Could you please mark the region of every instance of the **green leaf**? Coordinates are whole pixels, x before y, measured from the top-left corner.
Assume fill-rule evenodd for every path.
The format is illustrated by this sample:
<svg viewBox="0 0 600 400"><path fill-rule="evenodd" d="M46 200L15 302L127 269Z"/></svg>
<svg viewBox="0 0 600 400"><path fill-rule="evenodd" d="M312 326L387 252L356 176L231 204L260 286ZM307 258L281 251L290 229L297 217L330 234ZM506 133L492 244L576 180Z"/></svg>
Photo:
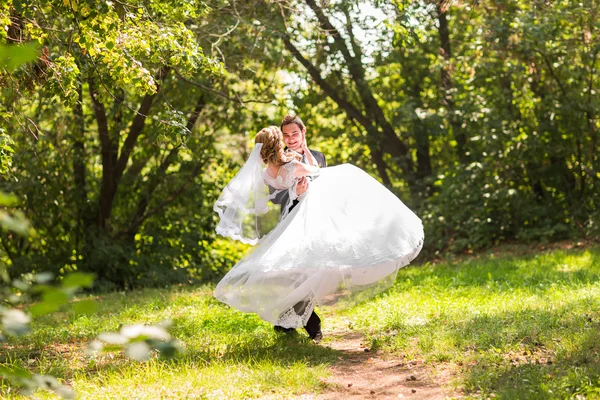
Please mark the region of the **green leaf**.
<svg viewBox="0 0 600 400"><path fill-rule="evenodd" d="M7 207L12 207L18 204L18 199L14 194L10 193L11 194L8 193L0 192L0 206Z"/></svg>
<svg viewBox="0 0 600 400"><path fill-rule="evenodd" d="M21 310L14 309L10 309L3 312L2 315L1 321L5 331L17 335L21 335L26 333L29 331L29 327L30 317Z"/></svg>
<svg viewBox="0 0 600 400"><path fill-rule="evenodd" d="M135 342L128 345L125 352L126 355L131 358L138 361L143 361L148 359L151 353L151 349L149 345L145 342Z"/></svg>
<svg viewBox="0 0 600 400"><path fill-rule="evenodd" d="M21 291L25 291L29 289L31 285L28 283L19 279L15 279L12 283L13 286Z"/></svg>
<svg viewBox="0 0 600 400"><path fill-rule="evenodd" d="M29 312L31 315L35 317L44 315L49 314L58 310L58 305L50 303L42 302L43 303L38 303L29 308Z"/></svg>
<svg viewBox="0 0 600 400"><path fill-rule="evenodd" d="M83 301L76 302L73 307L75 314L82 314L87 315L95 313L97 309L97 305L95 301L91 300L81 300Z"/></svg>
<svg viewBox="0 0 600 400"><path fill-rule="evenodd" d="M15 365L8 366L0 365L0 375L3 376L9 376L26 379L31 377L31 373L25 369Z"/></svg>
<svg viewBox="0 0 600 400"><path fill-rule="evenodd" d="M30 230L30 224L28 220L20 210L11 215L3 211L0 214L0 225L4 228L25 237L29 236Z"/></svg>
<svg viewBox="0 0 600 400"><path fill-rule="evenodd" d="M128 338L125 337L118 333L114 332L103 332L99 334L97 338L103 342L110 345L123 345L127 343L128 343Z"/></svg>
<svg viewBox="0 0 600 400"><path fill-rule="evenodd" d="M54 277L54 275L50 272L42 272L36 275L35 274L34 280L39 283L47 283L51 281Z"/></svg>
<svg viewBox="0 0 600 400"><path fill-rule="evenodd" d="M42 296L43 302L53 304L59 306L64 304L69 301L69 296L62 291L53 288L45 291Z"/></svg>
<svg viewBox="0 0 600 400"><path fill-rule="evenodd" d="M0 45L0 68L5 68L9 71L12 71L24 64L35 60L38 56L38 49L36 43L28 43L21 45Z"/></svg>
<svg viewBox="0 0 600 400"><path fill-rule="evenodd" d="M88 288L92 286L94 281L94 274L76 272L78 273L72 273L66 276L62 281L62 285L65 287L86 287Z"/></svg>
<svg viewBox="0 0 600 400"><path fill-rule="evenodd" d="M55 389L56 394L63 398L64 399L74 399L76 398L76 394L74 390L70 387L65 385L61 385Z"/></svg>

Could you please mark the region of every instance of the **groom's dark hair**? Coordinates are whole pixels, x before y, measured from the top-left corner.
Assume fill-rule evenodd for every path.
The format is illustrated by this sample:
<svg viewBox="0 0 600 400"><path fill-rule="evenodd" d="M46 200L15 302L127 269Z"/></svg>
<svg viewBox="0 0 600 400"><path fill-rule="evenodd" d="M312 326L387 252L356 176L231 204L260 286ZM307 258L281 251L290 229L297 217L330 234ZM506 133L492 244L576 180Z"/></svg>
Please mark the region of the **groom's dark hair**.
<svg viewBox="0 0 600 400"><path fill-rule="evenodd" d="M282 131L284 126L292 124L296 124L301 130L305 130L305 126L302 120L297 115L289 114L283 118L280 129L281 129Z"/></svg>

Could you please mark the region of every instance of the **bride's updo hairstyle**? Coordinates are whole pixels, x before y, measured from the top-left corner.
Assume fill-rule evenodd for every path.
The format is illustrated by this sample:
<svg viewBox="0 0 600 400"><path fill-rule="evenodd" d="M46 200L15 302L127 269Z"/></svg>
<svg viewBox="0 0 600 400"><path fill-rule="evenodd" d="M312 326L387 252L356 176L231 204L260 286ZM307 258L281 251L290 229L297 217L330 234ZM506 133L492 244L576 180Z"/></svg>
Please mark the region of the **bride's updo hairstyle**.
<svg viewBox="0 0 600 400"><path fill-rule="evenodd" d="M281 131L277 126L270 126L262 129L255 137L255 143L262 143L261 156L264 163L272 163L276 165L282 165L294 160L302 160L299 154L284 152L283 143L282 145L283 137Z"/></svg>

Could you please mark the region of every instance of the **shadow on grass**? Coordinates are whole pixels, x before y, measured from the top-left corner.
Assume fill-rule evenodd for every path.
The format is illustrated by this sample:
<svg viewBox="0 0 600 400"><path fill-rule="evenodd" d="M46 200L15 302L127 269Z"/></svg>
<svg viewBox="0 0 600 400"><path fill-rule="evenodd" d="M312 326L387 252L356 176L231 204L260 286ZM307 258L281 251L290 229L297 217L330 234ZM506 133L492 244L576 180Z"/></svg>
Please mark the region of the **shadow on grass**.
<svg viewBox="0 0 600 400"><path fill-rule="evenodd" d="M483 289L490 294L509 293L516 290L526 293L541 295L558 287L566 288L592 285L600 282L600 246L584 250L561 250L535 255L496 258L492 257L470 260L458 264L450 263L431 265L411 265L399 271L395 282L391 288L376 295L356 301L347 307L337 305L327 308L327 313L334 313L350 309L350 315L353 308L369 307L372 302L416 289L422 292L429 292L433 296L445 295L460 292L459 296L466 296L464 290ZM469 302L468 298L463 300Z"/></svg>
<svg viewBox="0 0 600 400"><path fill-rule="evenodd" d="M168 368L176 368L180 366L209 366L213 364L233 365L237 364L252 367L256 365L269 365L273 367L285 367L300 363L309 366L327 366L345 355L341 352L314 344L302 329L292 334L276 333L271 325L261 320L255 315L238 312L211 298L190 302L185 306L209 305L197 314L179 316L172 319L171 334L184 344L185 352L172 358L159 357L156 361ZM27 337L20 338L19 345L5 348L6 352L0 356L0 364L8 362L13 365L30 366L35 370L39 367L44 369L46 373L59 377L68 378L75 372L90 377L101 375L106 372L114 372L137 362L117 356L113 362L103 361L97 363L93 361L84 363L80 361L76 367L58 350L64 342L73 345L70 353L79 353L81 359L87 343L94 338L89 337L76 343L59 332L46 333L47 342ZM152 304L151 299L143 297L141 303ZM141 308L140 304L131 299L128 303ZM119 307L115 307L110 314L119 314ZM119 319L118 315L110 318ZM151 290L148 295L155 294Z"/></svg>
<svg viewBox="0 0 600 400"><path fill-rule="evenodd" d="M303 328L289 334L275 332L272 325L263 321L257 315L238 312L220 303L216 307L212 307L213 312L200 318L181 317L173 320L173 335L188 345L184 359L193 358L198 361L209 363L217 361L226 362L254 363L267 361L276 363L280 365L288 365L301 361L310 364L320 364L333 362L341 353L316 345L308 337Z"/></svg>
<svg viewBox="0 0 600 400"><path fill-rule="evenodd" d="M173 363L188 362L201 362L208 364L215 362L236 363L246 365L265 363L281 366L288 366L300 362L309 366L324 365L329 365L345 355L342 352L314 344L306 335L298 334L279 334L272 340L252 340L245 343L227 347L221 351L212 349L189 349L183 357L173 359Z"/></svg>
<svg viewBox="0 0 600 400"><path fill-rule="evenodd" d="M513 358L509 363L503 363L483 362L472 368L467 375L466 386L474 391L479 390L484 394L494 393L497 398L506 399L533 399L596 398L600 397L600 336L597 325L575 340L573 349L560 353L553 359L536 358L536 353L532 353L526 358L520 362Z"/></svg>
<svg viewBox="0 0 600 400"><path fill-rule="evenodd" d="M423 357L433 364L448 361L461 365L461 380L467 392L487 395L494 393L496 397L510 399L530 399L565 398L580 394L586 398L592 395L600 398L600 298L586 298L569 302L559 307L550 306L546 309L526 309L489 315L476 315L467 320L456 321L442 314L418 326L400 323L387 326L385 331L373 334L374 347L387 345L409 357ZM394 337L388 335L393 331Z"/></svg>
<svg viewBox="0 0 600 400"><path fill-rule="evenodd" d="M435 266L412 267L400 272L395 287L381 297L388 296L387 304L392 304L395 293L414 293L419 296L423 310L406 311L401 307L372 326L369 318L362 317L365 331L370 333L374 348L386 347L409 358L424 358L433 364L448 361L459 365L461 381L467 391L485 397L493 392L498 398L523 399L565 398L578 395L600 398L600 299L598 292L600 280L600 249L560 251L530 257L476 260L458 265L450 264ZM502 305L495 306L489 299L499 302L523 298L523 308L511 311L502 311ZM558 303L553 303L555 289L563 294ZM472 317L464 318L460 312L461 303ZM449 302L437 301L437 296L447 296ZM570 292L578 294L576 298L569 299ZM469 305L474 301L482 307Z"/></svg>

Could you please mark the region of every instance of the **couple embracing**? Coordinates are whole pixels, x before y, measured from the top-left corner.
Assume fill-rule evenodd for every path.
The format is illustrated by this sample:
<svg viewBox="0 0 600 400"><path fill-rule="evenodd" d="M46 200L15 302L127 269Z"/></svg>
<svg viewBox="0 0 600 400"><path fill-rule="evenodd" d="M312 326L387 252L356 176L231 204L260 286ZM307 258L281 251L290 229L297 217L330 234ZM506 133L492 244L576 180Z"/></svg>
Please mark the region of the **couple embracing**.
<svg viewBox="0 0 600 400"><path fill-rule="evenodd" d="M255 146L248 160L223 191L214 207L220 218L216 229L219 234L257 246L237 263L218 284L215 290L215 298L244 312L255 313L273 325L277 331L290 332L302 326L317 343L322 337L320 319L314 311L316 305L333 303L349 294L371 289L382 290L394 281L397 271L415 258L422 248L424 236L421 220L384 186L365 172L350 164L327 167L323 153L308 149L306 142L306 129L299 116L289 115L282 120L281 128L273 126L262 129L255 137ZM261 217L269 210L268 201L281 205L281 216L276 226L263 237Z"/></svg>

